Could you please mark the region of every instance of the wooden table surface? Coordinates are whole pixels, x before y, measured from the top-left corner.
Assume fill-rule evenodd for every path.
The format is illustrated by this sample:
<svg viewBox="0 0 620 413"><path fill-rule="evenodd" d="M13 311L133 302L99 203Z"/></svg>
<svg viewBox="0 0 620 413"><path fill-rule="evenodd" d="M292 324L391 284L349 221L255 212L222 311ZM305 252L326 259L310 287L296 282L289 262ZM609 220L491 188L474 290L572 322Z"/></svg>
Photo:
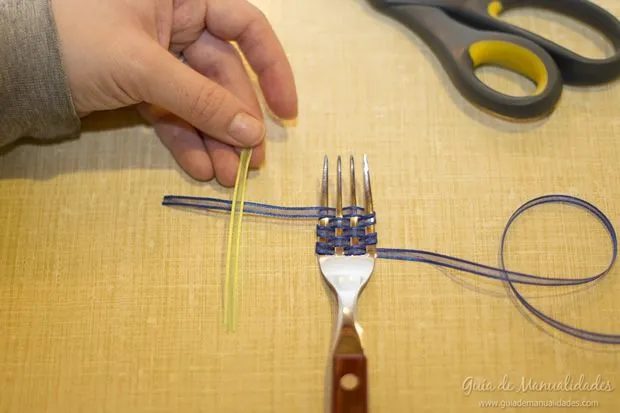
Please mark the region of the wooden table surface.
<svg viewBox="0 0 620 413"><path fill-rule="evenodd" d="M191 180L182 172L148 126L128 110L90 116L80 139L47 145L17 145L0 156L0 413L323 412L325 372L333 324L331 299L320 276L314 254L314 222L281 221L247 216L243 222L241 308L237 332L227 334L222 327L222 292L228 221L227 214L200 214L161 206L164 194L231 198L233 190ZM283 126L269 120L266 164L249 176L246 200L292 206L317 205L323 156L369 154L380 247L423 249L495 266L503 226L516 207L533 198L553 192L576 196L596 204L616 225L620 220L620 83L590 88L567 87L555 114L541 122L517 124L500 121L473 108L456 92L427 46L417 36L372 10L364 1L342 0L289 1L256 0L279 34L294 68L300 99L300 115L296 124ZM539 407L505 408L505 412L620 412L620 352L617 346L603 346L572 338L541 324L514 302L501 283L421 263L380 260L358 307L368 361L371 412L479 412L481 402L540 403ZM567 206L549 205L529 212L516 222L506 244L506 264L510 269L558 277L581 277L598 273L609 262L611 247L603 227L584 212ZM620 334L620 269L615 268L591 289L517 287L541 310L575 327ZM610 49L589 31L546 13L524 10L507 13L503 18L532 29L589 56L604 56ZM518 391L522 383L578 382L582 374L584 382L608 384L606 388L576 391ZM512 94L530 90L528 84L491 68L479 71L487 83ZM598 406L550 410L544 403L578 400ZM598 0L598 4L620 17L620 1ZM500 386L505 379L515 387Z"/></svg>

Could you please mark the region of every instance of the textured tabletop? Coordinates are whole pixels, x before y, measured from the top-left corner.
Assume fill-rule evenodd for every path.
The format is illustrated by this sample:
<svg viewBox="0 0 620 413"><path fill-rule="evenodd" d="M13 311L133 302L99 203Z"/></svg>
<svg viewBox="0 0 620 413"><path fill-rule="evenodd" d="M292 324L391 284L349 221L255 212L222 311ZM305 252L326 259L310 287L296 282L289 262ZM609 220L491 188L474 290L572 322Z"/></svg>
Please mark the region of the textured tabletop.
<svg viewBox="0 0 620 413"><path fill-rule="evenodd" d="M332 330L332 300L319 274L314 253L314 222L278 220L246 216L243 223L240 318L236 333L225 333L222 323L222 292L228 223L228 215L198 213L161 206L164 194L230 198L233 190L191 180L182 172L148 126L128 110L96 115L84 121L85 132L79 139L47 145L17 145L0 155L0 412L23 413L164 413L225 412L280 413L323 412L325 373ZM380 247L422 249L496 266L502 229L513 211L532 198L551 193L574 195L595 204L616 224L620 224L620 83L591 88L567 87L554 115L537 123L515 124L494 119L469 105L449 83L436 58L419 38L358 0L256 0L280 36L294 69L300 98L300 114L296 124L284 126L269 120L267 160L261 170L250 173L246 200L291 206L317 205L323 157L369 154ZM620 412L620 349L575 339L538 322L512 299L503 283L423 263L380 260L358 306L368 362L371 412L479 412L484 401L518 404L528 400L544 406L508 409L502 411ZM514 224L506 243L506 266L513 270L558 277L585 277L605 269L612 251L605 229L589 215L571 206L547 205L527 213ZM539 309L574 327L620 335L620 269L616 267L596 285L579 288L517 287ZM589 56L604 56L610 50L595 34L546 13L515 11L504 16ZM479 74L491 85L512 93L531 92L529 84L496 70L484 69ZM549 410L543 403L581 400L599 407ZM620 1L601 0L596 2L620 17ZM596 389L575 389L581 375L584 383L601 383ZM572 379L573 391L548 387Z"/></svg>

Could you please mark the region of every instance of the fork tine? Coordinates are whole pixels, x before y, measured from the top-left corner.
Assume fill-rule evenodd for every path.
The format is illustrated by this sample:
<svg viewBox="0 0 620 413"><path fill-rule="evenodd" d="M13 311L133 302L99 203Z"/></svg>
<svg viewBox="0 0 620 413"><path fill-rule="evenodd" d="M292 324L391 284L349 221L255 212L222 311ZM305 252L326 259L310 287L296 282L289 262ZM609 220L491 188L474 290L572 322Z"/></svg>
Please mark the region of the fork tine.
<svg viewBox="0 0 620 413"><path fill-rule="evenodd" d="M343 217L342 192L342 171L341 158L342 157L338 156L337 161L337 182L336 205L336 217L341 218ZM335 255L344 255L344 247L339 246L335 248ZM340 236L344 234L341 228L336 228L335 233L336 236Z"/></svg>
<svg viewBox="0 0 620 413"><path fill-rule="evenodd" d="M337 195L336 206L336 217L343 217L342 194L342 175L341 158L342 157L338 156L337 161L337 192L336 197Z"/></svg>
<svg viewBox="0 0 620 413"><path fill-rule="evenodd" d="M370 179L370 173L368 163L367 155L365 154L363 158L364 189L364 205L365 214L369 214L374 213L374 209L372 195ZM371 256L376 256L377 250L375 245L367 245L366 252ZM375 224L371 224L366 227L365 234L370 234L374 233L375 229Z"/></svg>
<svg viewBox="0 0 620 413"><path fill-rule="evenodd" d="M327 154L324 158L323 171L322 177L321 192L321 206L327 210L329 206L328 182L328 159Z"/></svg>
<svg viewBox="0 0 620 413"><path fill-rule="evenodd" d="M321 187L321 203L319 225L324 228L329 225L329 188L328 181L329 183L328 170L328 158L325 154L323 165ZM325 245L329 240L326 236L325 231L321 230L317 228L317 245L316 243L317 253L321 255L326 253L330 249Z"/></svg>
<svg viewBox="0 0 620 413"><path fill-rule="evenodd" d="M355 170L354 157L350 155L350 206L352 209L351 213L350 224L351 228L357 227L358 223L358 219L356 207L357 207L356 192L356 185ZM359 238L353 235L350 240L350 245L359 245Z"/></svg>
<svg viewBox="0 0 620 413"><path fill-rule="evenodd" d="M368 155L364 154L363 159L364 186L365 202L365 210L366 214L374 212L374 208L373 204L370 179L370 175L367 156Z"/></svg>
<svg viewBox="0 0 620 413"><path fill-rule="evenodd" d="M350 190L351 204L349 204L353 207L357 206L356 193L356 184L355 173L354 158L351 154L350 159Z"/></svg>

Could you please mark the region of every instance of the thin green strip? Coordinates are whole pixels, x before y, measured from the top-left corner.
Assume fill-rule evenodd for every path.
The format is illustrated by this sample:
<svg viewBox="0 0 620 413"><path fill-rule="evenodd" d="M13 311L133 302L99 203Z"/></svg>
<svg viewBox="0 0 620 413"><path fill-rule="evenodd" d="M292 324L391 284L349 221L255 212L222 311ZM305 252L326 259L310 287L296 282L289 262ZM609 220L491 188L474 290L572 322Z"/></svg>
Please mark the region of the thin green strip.
<svg viewBox="0 0 620 413"><path fill-rule="evenodd" d="M237 324L238 314L239 278L238 270L239 268L239 254L241 235L241 228L244 205L244 201L247 184L247 177L252 151L251 149L243 149L240 154L240 162L236 179L231 207L228 241L224 294L224 323L226 331L230 332L234 331Z"/></svg>

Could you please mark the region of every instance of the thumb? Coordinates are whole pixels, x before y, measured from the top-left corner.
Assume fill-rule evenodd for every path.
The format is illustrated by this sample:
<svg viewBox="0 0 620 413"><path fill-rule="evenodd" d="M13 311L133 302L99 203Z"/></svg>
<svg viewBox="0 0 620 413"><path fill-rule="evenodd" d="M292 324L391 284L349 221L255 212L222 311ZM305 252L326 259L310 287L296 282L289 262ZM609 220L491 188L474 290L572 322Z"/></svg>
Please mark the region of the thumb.
<svg viewBox="0 0 620 413"><path fill-rule="evenodd" d="M252 115L252 109L223 87L189 67L157 44L157 47L150 47L149 53L143 55L145 69L137 83L137 89L145 102L158 106L180 117L204 133L231 146L250 147L258 145L264 139L265 129L263 121Z"/></svg>

